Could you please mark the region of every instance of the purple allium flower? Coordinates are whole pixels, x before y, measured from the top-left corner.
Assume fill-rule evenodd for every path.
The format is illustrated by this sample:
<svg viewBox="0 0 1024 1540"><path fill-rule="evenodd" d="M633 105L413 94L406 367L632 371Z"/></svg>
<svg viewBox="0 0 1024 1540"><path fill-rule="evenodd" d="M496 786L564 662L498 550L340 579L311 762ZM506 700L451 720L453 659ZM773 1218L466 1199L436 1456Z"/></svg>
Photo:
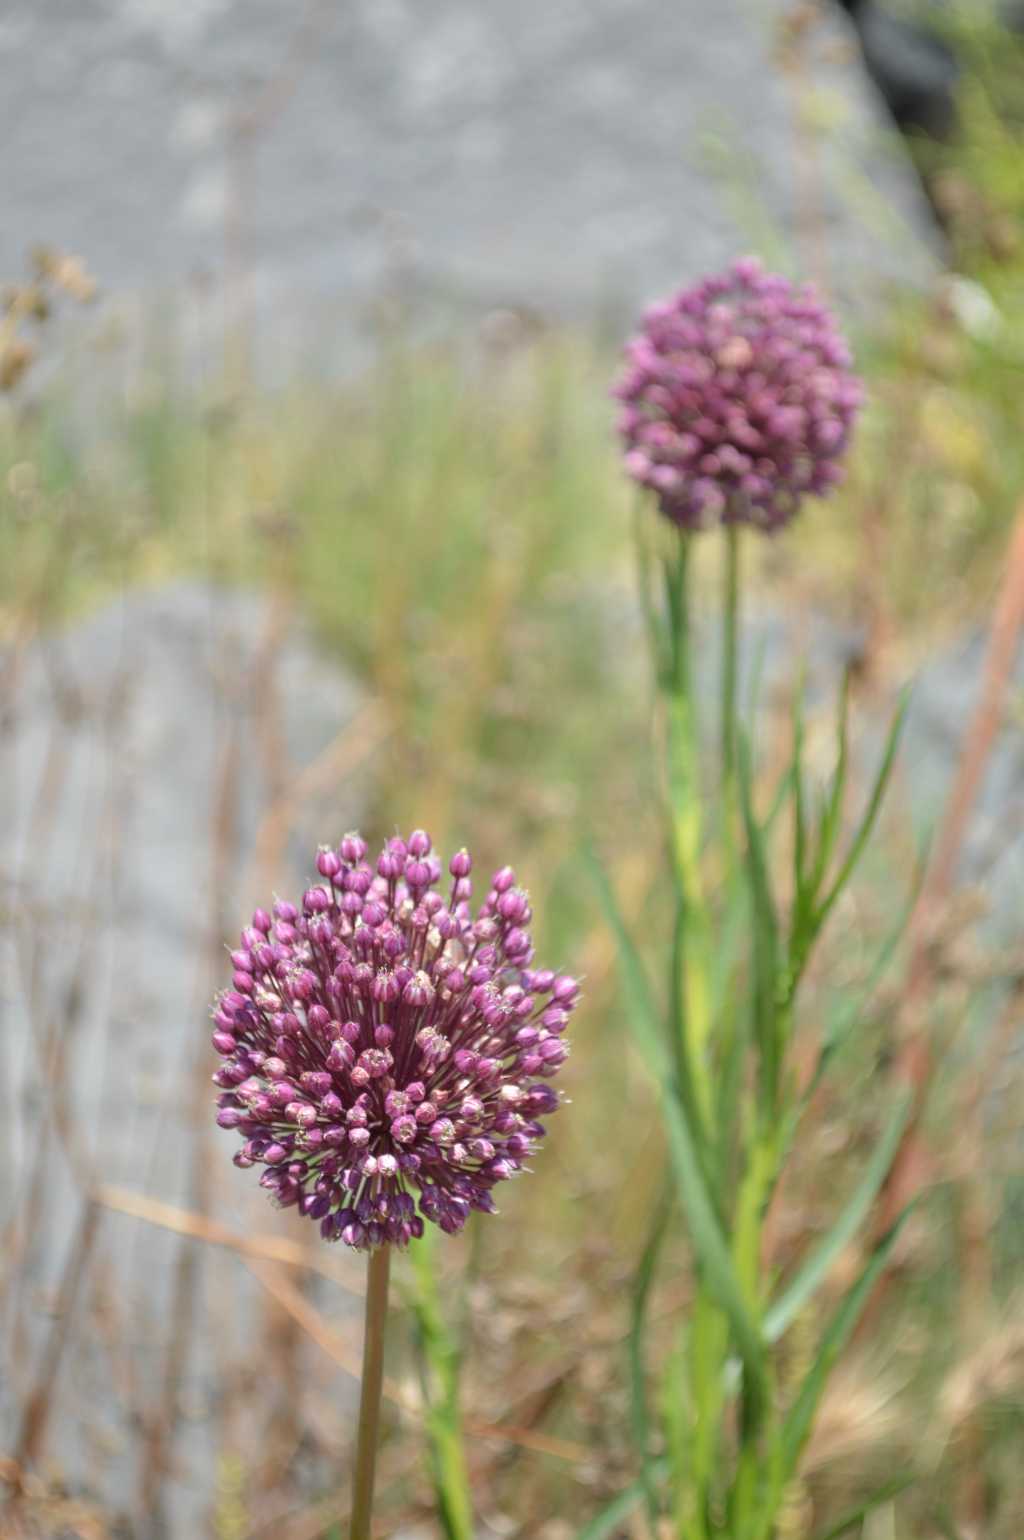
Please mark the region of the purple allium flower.
<svg viewBox="0 0 1024 1540"><path fill-rule="evenodd" d="M277 900L272 915L258 908L232 956L233 982L215 1001L213 1044L224 1061L213 1077L221 1092L217 1122L244 1139L233 1160L241 1167L264 1166L260 1180L281 1206L294 1206L319 1223L322 1235L360 1249L408 1242L429 1218L449 1233L461 1229L472 1209L493 1212L492 1188L519 1170L546 1130L538 1119L559 1107L560 1095L547 1083L568 1056L564 1032L579 995L576 980L532 967L529 900L508 866L497 872L475 918L469 909L471 859L464 849L451 857L448 898L441 893L442 867L425 832L417 830L407 840L389 839L373 867L366 862L367 844L356 833L319 852L316 866L324 882L308 889L300 906Z"/></svg>
<svg viewBox="0 0 1024 1540"><path fill-rule="evenodd" d="M614 393L624 403L618 425L626 447L624 462L628 475L656 493L663 513L681 527L694 531L714 522L751 524L772 532L794 516L804 494L825 495L841 478L841 462L862 397L861 382L852 372L852 358L831 314L809 286L797 289L781 276L765 273L755 258L738 259L725 273L708 278L647 310L642 332L627 344L628 366Z"/></svg>

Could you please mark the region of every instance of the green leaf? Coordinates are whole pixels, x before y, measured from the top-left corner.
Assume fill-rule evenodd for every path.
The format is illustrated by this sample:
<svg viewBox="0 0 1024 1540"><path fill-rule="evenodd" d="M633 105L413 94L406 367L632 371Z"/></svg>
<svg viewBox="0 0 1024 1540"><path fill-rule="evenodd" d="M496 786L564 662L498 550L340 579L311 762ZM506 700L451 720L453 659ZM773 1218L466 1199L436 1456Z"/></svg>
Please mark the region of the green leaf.
<svg viewBox="0 0 1024 1540"><path fill-rule="evenodd" d="M818 909L815 918L815 932L819 931L855 868L874 828L895 761L909 705L910 694L908 688L903 693L888 734L884 751L864 814L851 842L850 848L838 874Z"/></svg>
<svg viewBox="0 0 1024 1540"><path fill-rule="evenodd" d="M840 827L848 769L848 730L849 718L850 674L848 670L844 675L837 718L837 757L830 790L820 821L817 854L810 887L815 895L819 891L833 853Z"/></svg>
<svg viewBox="0 0 1024 1540"><path fill-rule="evenodd" d="M799 895L805 888L804 877L806 838L805 794L803 768L804 732L804 680L801 674L793 709L793 729L792 772L794 819L794 891Z"/></svg>
<svg viewBox="0 0 1024 1540"><path fill-rule="evenodd" d="M666 1035L644 964L626 926L605 870L592 848L587 846L582 854L590 870L607 920L616 942L628 1022L649 1071L659 1087L669 1089L676 1084L695 1136L701 1168L708 1178L708 1156L706 1138L691 1069L686 1060L682 1033L677 1034L671 1055L665 1043Z"/></svg>
<svg viewBox="0 0 1024 1540"><path fill-rule="evenodd" d="M764 1341L747 1307L715 1209L704 1179L692 1133L680 1102L669 1089L663 1092L661 1103L669 1140L669 1148L682 1202L688 1219L692 1243L707 1286L728 1317L740 1356L743 1362L755 1414L759 1415L768 1406L769 1386Z"/></svg>
<svg viewBox="0 0 1024 1540"><path fill-rule="evenodd" d="M638 1480L627 1487L613 1499L578 1532L577 1540L608 1540L618 1532L622 1523L644 1500L644 1487L642 1481ZM667 1459L662 1458L652 1463L651 1472L655 1479L663 1480L667 1472Z"/></svg>
<svg viewBox="0 0 1024 1540"><path fill-rule="evenodd" d="M649 1069L659 1084L671 1083L672 1067L664 1039L663 1027L646 970L622 917L617 901L603 866L590 846L584 848L584 860L590 869L606 919L615 939L623 985L623 993L630 1023Z"/></svg>
<svg viewBox="0 0 1024 1540"><path fill-rule="evenodd" d="M782 1046L778 1037L779 1021L777 1007L778 965L778 927L769 883L767 854L762 830L755 815L752 798L752 772L749 742L745 734L739 733L737 743L737 756L742 810L747 839L746 869L750 888L754 926L752 1003L754 1025L761 1063L762 1088L769 1109L776 1106Z"/></svg>
<svg viewBox="0 0 1024 1540"><path fill-rule="evenodd" d="M908 1488L917 1479L915 1473L907 1472L887 1482L866 1500L847 1512L825 1530L820 1531L813 1540L838 1540L859 1525L876 1508Z"/></svg>
<svg viewBox="0 0 1024 1540"><path fill-rule="evenodd" d="M413 1287L408 1292L414 1320L421 1382L426 1406L426 1432L439 1515L446 1540L472 1540L475 1531L469 1477L465 1454L460 1405L460 1380L461 1358L458 1343L445 1321L441 1306L434 1257L437 1232L431 1227L411 1246Z"/></svg>
<svg viewBox="0 0 1024 1540"><path fill-rule="evenodd" d="M778 1340L801 1309L821 1285L835 1260L856 1233L869 1211L889 1171L910 1113L912 1098L908 1093L896 1105L865 1169L846 1205L830 1230L812 1250L775 1304L766 1312L763 1328L769 1342Z"/></svg>
<svg viewBox="0 0 1024 1540"><path fill-rule="evenodd" d="M637 583L648 636L648 644L658 680L667 681L671 673L671 663L669 642L665 632L665 621L654 602L652 580L652 564L649 546L649 528L652 521L645 495L639 494L636 499L634 513L634 538L637 563Z"/></svg>
<svg viewBox="0 0 1024 1540"><path fill-rule="evenodd" d="M746 1372L753 1407L758 1413L767 1406L769 1388L765 1345L743 1297L719 1219L719 1206L706 1166L706 1153L684 1097L676 1092L646 973L621 918L607 876L591 851L588 855L608 918L617 940L626 983L627 1019L660 1093L660 1104L680 1198L688 1219L692 1243L706 1283L729 1318L736 1344Z"/></svg>
<svg viewBox="0 0 1024 1540"><path fill-rule="evenodd" d="M831 1371L850 1338L878 1278L884 1269L894 1245L914 1205L910 1204L878 1243L856 1282L839 1305L823 1337L816 1359L783 1423L781 1473L783 1486L794 1473L812 1428L814 1417Z"/></svg>
<svg viewBox="0 0 1024 1540"><path fill-rule="evenodd" d="M931 1507L930 1516L946 1540L965 1540L955 1524L947 1509L943 1507Z"/></svg>
<svg viewBox="0 0 1024 1540"><path fill-rule="evenodd" d="M880 947L864 984L856 994L848 994L826 1022L822 1044L812 1077L801 1097L799 1117L806 1108L817 1089L833 1058L839 1053L852 1032L863 1018L869 1002L886 971L904 935L917 903L927 865L923 856L918 863L911 888L898 921Z"/></svg>
<svg viewBox="0 0 1024 1540"><path fill-rule="evenodd" d="M650 1469L650 1430L646 1390L647 1377L644 1356L646 1318L650 1293L671 1210L670 1189L665 1187L654 1213L650 1233L633 1281L629 1341L629 1353L631 1388L631 1417L633 1440L641 1462L641 1480L652 1528L658 1517L655 1486Z"/></svg>

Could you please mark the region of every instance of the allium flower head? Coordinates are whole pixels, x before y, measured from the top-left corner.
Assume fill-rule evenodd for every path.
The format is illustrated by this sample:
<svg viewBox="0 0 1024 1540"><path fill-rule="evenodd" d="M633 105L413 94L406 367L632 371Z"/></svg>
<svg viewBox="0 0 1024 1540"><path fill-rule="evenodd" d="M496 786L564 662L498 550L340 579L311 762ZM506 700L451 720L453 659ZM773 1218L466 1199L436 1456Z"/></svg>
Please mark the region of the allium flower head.
<svg viewBox="0 0 1024 1540"><path fill-rule="evenodd" d="M321 1235L362 1250L422 1235L424 1217L450 1233L461 1229L472 1209L493 1212L492 1188L519 1170L546 1130L538 1119L556 1110L561 1098L548 1082L568 1056L563 1035L579 993L575 979L532 967L529 899L507 866L496 873L475 918L469 907L471 859L465 849L452 856L443 892L442 866L426 833L388 841L374 865L366 863L367 844L354 833L316 856L321 882L307 889L300 906L278 900L270 913L258 908L232 956L234 982L215 1000L213 1045L224 1060L213 1079L221 1089L217 1123L242 1135L235 1165L265 1167L260 1180L281 1206L295 1206L320 1224Z"/></svg>
<svg viewBox="0 0 1024 1540"><path fill-rule="evenodd" d="M634 480L655 492L664 515L691 531L715 523L749 523L771 532L794 516L804 494L825 495L841 477L841 462L862 397L861 383L852 373L850 353L832 317L810 286L797 289L781 276L765 273L755 259L749 257L646 311L642 332L627 345L628 368L614 391L624 405L618 425L626 446L625 469Z"/></svg>

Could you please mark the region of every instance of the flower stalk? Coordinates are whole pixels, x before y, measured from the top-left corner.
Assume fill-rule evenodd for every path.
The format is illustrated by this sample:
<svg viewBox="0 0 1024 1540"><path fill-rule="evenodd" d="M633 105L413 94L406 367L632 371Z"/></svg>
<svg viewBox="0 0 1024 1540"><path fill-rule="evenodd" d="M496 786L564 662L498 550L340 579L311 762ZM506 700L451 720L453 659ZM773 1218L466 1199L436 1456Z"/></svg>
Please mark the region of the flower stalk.
<svg viewBox="0 0 1024 1540"><path fill-rule="evenodd" d="M765 814L757 808L755 756L738 701L745 527L769 534L791 521L808 495L825 495L836 483L862 392L834 320L817 297L747 259L649 309L617 387L625 472L656 501L664 552L664 587L657 605L644 528L639 529L643 599L660 701L669 877L675 907L664 1009L603 873L595 872L622 961L628 1021L658 1090L675 1201L693 1254L694 1300L675 1351L664 1364L660 1395L647 1397L643 1381L645 1321L662 1249L659 1217L637 1280L630 1350L640 1477L636 1489L655 1530L665 1514L679 1540L773 1540L829 1371L855 1325L872 1280L885 1265L896 1231L889 1231L828 1323L797 1393L780 1404L776 1344L823 1280L880 1187L905 1112L896 1106L868 1169L825 1236L798 1261L781 1296L763 1247L767 1213L808 1101L795 1091L792 1055L801 979L817 940L873 829L891 769L903 716L897 714L864 812L841 853L847 774L845 692L840 704L836 770L820 799L806 786L801 690L795 695L792 755ZM720 691L716 727L706 743L693 671L694 542L711 527L722 541ZM666 1461L654 1461L647 1405L661 1405ZM839 1046L834 1038L821 1049L822 1072ZM793 836L780 850L777 829L789 819ZM787 859L792 868L779 883L776 867Z"/></svg>
<svg viewBox="0 0 1024 1540"><path fill-rule="evenodd" d="M379 1438L391 1249L386 1245L370 1252L367 1264L364 1339L356 1457L353 1476L353 1493L350 1540L370 1540L372 1532L372 1510Z"/></svg>

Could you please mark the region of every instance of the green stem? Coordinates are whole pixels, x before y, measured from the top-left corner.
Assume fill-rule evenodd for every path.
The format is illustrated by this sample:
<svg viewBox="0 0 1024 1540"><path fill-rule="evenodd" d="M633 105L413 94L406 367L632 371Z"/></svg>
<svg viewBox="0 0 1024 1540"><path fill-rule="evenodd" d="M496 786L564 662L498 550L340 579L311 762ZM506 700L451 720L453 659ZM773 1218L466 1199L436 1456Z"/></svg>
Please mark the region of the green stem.
<svg viewBox="0 0 1024 1540"><path fill-rule="evenodd" d="M672 999L676 1007L677 1053L681 1062L684 1093L693 1097L702 1145L713 1120L713 1101L705 1057L711 1028L708 962L710 955L710 918L703 895L701 871L701 805L699 771L699 735L691 670L688 578L690 538L681 534L673 557L666 559L665 576L670 643L670 667L662 683L666 716L670 847L675 877L678 908L673 953Z"/></svg>
<svg viewBox="0 0 1024 1540"><path fill-rule="evenodd" d="M726 528L726 561L723 602L721 754L724 786L728 789L733 780L735 765L737 670L738 645L740 568L739 553L740 532L738 526L731 525Z"/></svg>
<svg viewBox="0 0 1024 1540"><path fill-rule="evenodd" d="M442 1309L434 1258L436 1230L431 1225L411 1248L416 1289L412 1300L418 1331L420 1366L427 1411L427 1432L432 1470L441 1526L447 1540L472 1540L474 1528L469 1478L464 1446L460 1400L460 1350L457 1335L449 1328ZM471 1226L471 1234L475 1245L481 1227Z"/></svg>
<svg viewBox="0 0 1024 1540"><path fill-rule="evenodd" d="M367 1269L364 1344L357 1450L354 1472L350 1540L371 1540L372 1506L380 1421L385 1331L387 1314L390 1259L390 1247L384 1244L370 1252Z"/></svg>

